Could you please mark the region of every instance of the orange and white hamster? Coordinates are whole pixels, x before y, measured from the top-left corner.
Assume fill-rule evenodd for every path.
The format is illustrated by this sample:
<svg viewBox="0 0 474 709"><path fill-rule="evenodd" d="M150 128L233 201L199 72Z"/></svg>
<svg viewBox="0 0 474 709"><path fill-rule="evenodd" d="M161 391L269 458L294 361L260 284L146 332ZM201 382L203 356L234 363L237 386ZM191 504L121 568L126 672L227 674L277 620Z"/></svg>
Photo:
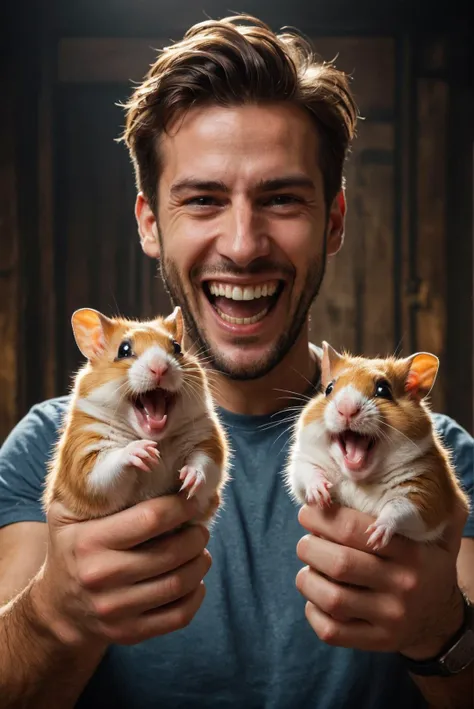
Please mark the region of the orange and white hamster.
<svg viewBox="0 0 474 709"><path fill-rule="evenodd" d="M368 546L375 551L386 546L395 533L421 542L439 539L457 504L468 510L468 499L458 483L448 455L434 429L428 407L424 399L429 394L437 375L440 360L430 353L418 353L406 358L372 359L339 354L324 341L321 368L322 392L305 405L296 423L284 480L293 499L305 504L330 505L332 500L376 517L376 521L368 528Z"/></svg>
<svg viewBox="0 0 474 709"><path fill-rule="evenodd" d="M185 490L199 502L199 521L212 521L221 502L222 489L228 478L228 446L225 432L218 419L211 397L205 373L197 358L183 350L183 323L181 311L178 306L171 315L144 322L108 317L92 309L80 309L72 315L72 326L76 342L81 352L88 360L75 377L72 398L63 430L49 467L43 499L45 510L55 498L81 518L95 518L115 512L152 497Z"/></svg>

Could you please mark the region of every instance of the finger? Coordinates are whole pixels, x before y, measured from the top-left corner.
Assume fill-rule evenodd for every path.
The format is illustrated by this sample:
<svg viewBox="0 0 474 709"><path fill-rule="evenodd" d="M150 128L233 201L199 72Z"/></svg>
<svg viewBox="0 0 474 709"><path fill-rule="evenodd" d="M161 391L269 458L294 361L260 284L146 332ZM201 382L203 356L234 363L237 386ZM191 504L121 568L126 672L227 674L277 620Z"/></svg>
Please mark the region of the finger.
<svg viewBox="0 0 474 709"><path fill-rule="evenodd" d="M355 620L347 622L340 622L330 617L309 601L305 608L305 614L308 621L315 632L322 641L332 646L336 646L348 648L355 648L366 651L373 651L382 650L387 643L386 632L382 629L360 620Z"/></svg>
<svg viewBox="0 0 474 709"><path fill-rule="evenodd" d="M456 505L454 511L453 515L443 534L440 544L443 547L458 554L465 526L468 516L468 512L460 505Z"/></svg>
<svg viewBox="0 0 474 709"><path fill-rule="evenodd" d="M102 550L89 560L86 577L86 586L91 590L102 590L130 585L168 573L182 566L202 553L209 539L209 531L203 525L194 525L162 538L154 539L130 550Z"/></svg>
<svg viewBox="0 0 474 709"><path fill-rule="evenodd" d="M143 501L132 507L104 518L89 522L91 535L97 545L113 549L128 549L155 537L175 529L191 519L198 513L198 507L196 502L192 500L189 501L177 495L168 495Z"/></svg>
<svg viewBox="0 0 474 709"><path fill-rule="evenodd" d="M297 548L297 554L300 560L312 568L339 583L348 584L376 590L391 590L391 569L386 559L382 559L372 554L348 547L310 535L305 535L299 542Z"/></svg>
<svg viewBox="0 0 474 709"><path fill-rule="evenodd" d="M389 595L364 589L341 586L322 576L307 566L298 573L296 583L298 589L304 597L315 605L326 614L340 621L362 620L373 625L386 625L391 622L396 610L403 618L403 609L400 603Z"/></svg>
<svg viewBox="0 0 474 709"><path fill-rule="evenodd" d="M321 510L313 506L304 505L300 510L298 517L301 525L311 533L347 547L375 554L367 545L369 536L366 530L374 521L373 517L353 509L334 505L329 509ZM376 552L377 556L391 558L406 554L406 541L396 535L386 547Z"/></svg>
<svg viewBox="0 0 474 709"><path fill-rule="evenodd" d="M127 645L139 643L151 638L179 630L189 625L203 602L205 595L205 587L202 581L198 588L190 594L176 602L157 610L143 614L137 618L119 626L105 627L105 634L110 641Z"/></svg>
<svg viewBox="0 0 474 709"><path fill-rule="evenodd" d="M172 603L192 593L199 585L211 567L211 558L208 552L204 551L200 556L170 573L112 592L95 595L94 606L97 615L101 621L110 622L136 616Z"/></svg>

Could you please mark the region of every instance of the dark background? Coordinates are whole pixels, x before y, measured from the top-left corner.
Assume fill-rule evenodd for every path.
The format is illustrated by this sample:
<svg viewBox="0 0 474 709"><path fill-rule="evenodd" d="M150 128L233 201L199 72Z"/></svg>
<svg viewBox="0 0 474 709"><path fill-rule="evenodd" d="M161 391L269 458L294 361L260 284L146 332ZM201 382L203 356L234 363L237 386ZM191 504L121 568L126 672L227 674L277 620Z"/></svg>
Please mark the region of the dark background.
<svg viewBox="0 0 474 709"><path fill-rule="evenodd" d="M124 147L115 142L124 118L116 103L129 95L132 80L140 80L155 56L154 49L175 40L193 23L239 10L255 14L275 28L293 25L310 37L324 60L338 57L335 65L353 74L353 87L364 118L347 167L348 216L345 248L329 266L326 280L311 317L314 342L328 339L333 345L369 355L429 350L441 357L441 371L433 395L433 408L449 414L473 432L473 216L474 56L468 4L353 0L246 2L237 8L215 0L78 0L57 2L3 3L1 27L0 196L0 442L33 403L68 391L71 376L81 360L71 334L70 317L74 308L86 306L137 317L166 312L169 306L154 265L140 251L133 215L135 191L133 173Z"/></svg>

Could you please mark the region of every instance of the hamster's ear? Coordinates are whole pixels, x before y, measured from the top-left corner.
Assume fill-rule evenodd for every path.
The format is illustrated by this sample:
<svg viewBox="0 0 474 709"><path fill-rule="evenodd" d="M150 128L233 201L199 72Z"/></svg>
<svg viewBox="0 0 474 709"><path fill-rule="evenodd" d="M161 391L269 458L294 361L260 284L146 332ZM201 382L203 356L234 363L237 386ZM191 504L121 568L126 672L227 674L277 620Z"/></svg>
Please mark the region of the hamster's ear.
<svg viewBox="0 0 474 709"><path fill-rule="evenodd" d="M164 321L165 325L172 335L175 340L182 346L183 334L183 320L181 308L177 305L174 310Z"/></svg>
<svg viewBox="0 0 474 709"><path fill-rule="evenodd" d="M439 367L439 359L431 353L421 352L413 355L404 360L406 365L405 374L405 391L413 398L419 400L427 396L430 392L435 382Z"/></svg>
<svg viewBox="0 0 474 709"><path fill-rule="evenodd" d="M88 360L92 360L100 356L104 350L113 328L113 324L111 320L99 312L93 309L84 308L75 311L72 316L71 322L76 343L80 351Z"/></svg>
<svg viewBox="0 0 474 709"><path fill-rule="evenodd" d="M343 356L341 355L324 340L322 344L323 348L323 354L321 362L321 382L324 389L327 387L334 377L334 373L337 368L337 365L343 361Z"/></svg>

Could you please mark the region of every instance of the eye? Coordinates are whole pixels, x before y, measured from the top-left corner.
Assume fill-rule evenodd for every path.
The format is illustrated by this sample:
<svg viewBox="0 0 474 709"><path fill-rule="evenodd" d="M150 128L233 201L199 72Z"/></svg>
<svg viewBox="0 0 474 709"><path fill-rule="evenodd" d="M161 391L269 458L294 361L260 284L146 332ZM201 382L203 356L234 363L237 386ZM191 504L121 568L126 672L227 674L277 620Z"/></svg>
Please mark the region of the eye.
<svg viewBox="0 0 474 709"><path fill-rule="evenodd" d="M300 203L302 201L294 195L284 194L273 195L266 203L269 206L283 207L288 205L292 205Z"/></svg>
<svg viewBox="0 0 474 709"><path fill-rule="evenodd" d="M125 340L120 344L117 355L117 360L133 356L133 351L131 342L129 340Z"/></svg>
<svg viewBox="0 0 474 709"><path fill-rule="evenodd" d="M334 386L334 382L330 382L325 391L325 396L329 396L333 390Z"/></svg>
<svg viewBox="0 0 474 709"><path fill-rule="evenodd" d="M173 340L172 341L173 351L176 356L181 356L182 354L182 350L180 345L177 341Z"/></svg>
<svg viewBox="0 0 474 709"><path fill-rule="evenodd" d="M392 400L393 398L390 386L388 382L383 380L376 383L375 392L374 396L377 398L382 398Z"/></svg>
<svg viewBox="0 0 474 709"><path fill-rule="evenodd" d="M199 196L188 199L185 204L189 206L200 207L204 207L215 206L218 202L215 197L209 196Z"/></svg>

